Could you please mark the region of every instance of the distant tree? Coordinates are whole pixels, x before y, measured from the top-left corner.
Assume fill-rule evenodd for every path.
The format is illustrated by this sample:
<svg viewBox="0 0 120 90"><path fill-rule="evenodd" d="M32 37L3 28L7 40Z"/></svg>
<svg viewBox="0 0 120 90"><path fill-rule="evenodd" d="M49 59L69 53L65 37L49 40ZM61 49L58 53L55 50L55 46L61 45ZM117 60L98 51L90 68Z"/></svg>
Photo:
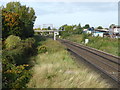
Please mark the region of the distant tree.
<svg viewBox="0 0 120 90"><path fill-rule="evenodd" d="M65 24L66 25L62 25L59 29L60 30L66 30L61 32L60 31L60 35L63 35L63 37L66 36L70 35L74 32L73 31L74 26L72 26Z"/></svg>
<svg viewBox="0 0 120 90"><path fill-rule="evenodd" d="M37 28L37 30L41 30L41 28Z"/></svg>
<svg viewBox="0 0 120 90"><path fill-rule="evenodd" d="M51 30L51 27L49 25L48 30Z"/></svg>
<svg viewBox="0 0 120 90"><path fill-rule="evenodd" d="M80 29L82 28L80 22L77 27Z"/></svg>
<svg viewBox="0 0 120 90"><path fill-rule="evenodd" d="M82 28L87 29L91 27L89 26L91 25L87 24Z"/></svg>
<svg viewBox="0 0 120 90"><path fill-rule="evenodd" d="M108 27L111 28L117 26L114 24L112 24Z"/></svg>
<svg viewBox="0 0 120 90"><path fill-rule="evenodd" d="M48 30L48 28L42 28L42 30Z"/></svg>
<svg viewBox="0 0 120 90"><path fill-rule="evenodd" d="M83 30L80 23L79 25L78 23L78 27L77 25L76 28L74 32L76 34L81 34Z"/></svg>
<svg viewBox="0 0 120 90"><path fill-rule="evenodd" d="M65 29L65 27L69 25L66 24L64 25L63 25L58 29L61 30Z"/></svg>
<svg viewBox="0 0 120 90"><path fill-rule="evenodd" d="M98 26L97 29L103 29L103 27L102 26Z"/></svg>

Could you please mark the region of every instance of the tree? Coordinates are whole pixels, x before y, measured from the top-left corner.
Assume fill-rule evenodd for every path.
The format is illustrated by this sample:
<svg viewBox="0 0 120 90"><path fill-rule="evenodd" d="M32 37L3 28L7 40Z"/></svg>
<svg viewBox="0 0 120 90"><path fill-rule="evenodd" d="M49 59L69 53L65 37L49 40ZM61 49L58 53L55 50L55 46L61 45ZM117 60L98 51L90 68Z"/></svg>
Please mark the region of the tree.
<svg viewBox="0 0 120 90"><path fill-rule="evenodd" d="M75 33L76 34L81 34L83 30L80 23L79 25L78 23L78 26L76 26Z"/></svg>
<svg viewBox="0 0 120 90"><path fill-rule="evenodd" d="M69 26L66 24L64 25L63 25L58 29L60 30L64 30L66 26Z"/></svg>
<svg viewBox="0 0 120 90"><path fill-rule="evenodd" d="M112 24L108 27L111 28L117 26L114 24Z"/></svg>
<svg viewBox="0 0 120 90"><path fill-rule="evenodd" d="M51 30L51 27L49 25L48 30Z"/></svg>
<svg viewBox="0 0 120 90"><path fill-rule="evenodd" d="M77 27L80 29L82 28L80 22Z"/></svg>
<svg viewBox="0 0 120 90"><path fill-rule="evenodd" d="M5 9L4 7L3 9L4 11L13 13L17 13L19 16L20 21L23 22L23 26L20 28L25 30L24 31L23 35L24 37L22 38L27 37L33 36L34 33L33 28L36 17L35 14L34 9L30 7L26 7L25 5L22 5L18 2L11 2L7 4Z"/></svg>
<svg viewBox="0 0 120 90"><path fill-rule="evenodd" d="M24 24L22 22L19 18L19 15L16 13L11 12L7 12L2 10L2 35L3 39L8 37L10 35L14 35L18 36L23 37L24 30L22 30L24 29L20 27L23 27Z"/></svg>
<svg viewBox="0 0 120 90"><path fill-rule="evenodd" d="M98 26L97 29L103 29L103 27L102 26Z"/></svg>
<svg viewBox="0 0 120 90"><path fill-rule="evenodd" d="M87 24L82 28L87 29L91 27L89 26L91 25Z"/></svg>

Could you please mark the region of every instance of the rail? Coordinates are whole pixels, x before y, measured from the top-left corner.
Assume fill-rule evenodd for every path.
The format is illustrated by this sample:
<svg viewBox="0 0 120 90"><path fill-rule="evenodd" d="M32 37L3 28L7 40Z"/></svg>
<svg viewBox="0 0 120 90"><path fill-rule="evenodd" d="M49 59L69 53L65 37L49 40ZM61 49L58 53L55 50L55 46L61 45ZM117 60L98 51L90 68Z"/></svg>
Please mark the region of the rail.
<svg viewBox="0 0 120 90"><path fill-rule="evenodd" d="M119 78L120 72L120 57L115 56L104 52L99 50L94 49L87 46L82 45L68 40L58 39L59 41L65 45L66 45L66 46L70 51L74 53L78 56L82 58L86 61L91 64L98 69L104 73L115 81L119 84L120 84L120 76Z"/></svg>

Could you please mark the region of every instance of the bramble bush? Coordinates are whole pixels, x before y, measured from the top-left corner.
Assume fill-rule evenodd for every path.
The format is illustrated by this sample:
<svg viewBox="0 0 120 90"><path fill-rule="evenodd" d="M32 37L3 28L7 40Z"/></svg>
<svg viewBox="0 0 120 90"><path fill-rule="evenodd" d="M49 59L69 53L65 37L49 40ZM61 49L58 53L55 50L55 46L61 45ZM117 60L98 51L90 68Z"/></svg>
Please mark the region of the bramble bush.
<svg viewBox="0 0 120 90"><path fill-rule="evenodd" d="M3 79L2 77L3 85L2 83L3 88L24 88L26 84L29 80L29 79L31 76L31 71L29 70L30 66L28 64L30 62L28 58L30 56L34 54L34 50L35 48L34 43L35 45L35 39L31 38L27 38L26 40L21 40L18 36L13 36L12 34L12 39L10 36L9 36L6 41L5 39L5 44L7 44L7 47L3 50L2 55L2 60L3 64L2 62L3 71L2 69L3 75ZM17 40L18 39L19 41L17 44ZM9 42L11 41L14 43ZM14 48L12 46L13 44ZM23 64L27 64L28 65L26 65ZM18 38L17 39L16 39L15 38ZM14 37L16 37L14 38L13 37Z"/></svg>
<svg viewBox="0 0 120 90"><path fill-rule="evenodd" d="M31 74L32 72L31 71L26 69L27 68L30 66L26 64L22 65L15 66L17 65L8 62L4 59L3 58L2 67L3 67L2 80L3 83L2 84L3 88L25 88L26 86L26 82L27 84L30 78L31 78Z"/></svg>

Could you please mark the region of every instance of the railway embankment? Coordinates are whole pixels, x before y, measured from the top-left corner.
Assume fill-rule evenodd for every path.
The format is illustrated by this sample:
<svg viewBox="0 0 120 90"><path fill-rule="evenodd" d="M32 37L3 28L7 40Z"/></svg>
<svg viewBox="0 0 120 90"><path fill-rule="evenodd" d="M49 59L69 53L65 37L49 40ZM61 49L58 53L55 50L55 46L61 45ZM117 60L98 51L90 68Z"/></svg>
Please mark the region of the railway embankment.
<svg viewBox="0 0 120 90"><path fill-rule="evenodd" d="M109 88L113 86L111 85L110 85L108 81L102 78L101 77L99 74L92 70L88 68L88 67L81 63L78 64L67 50L66 50L67 48L61 44L61 43L57 41L53 41L52 39L46 39L48 40L39 43L40 46L38 46L38 54L35 58L34 56L35 64L33 68L32 67L33 73L33 75L30 81L27 86L29 87L27 88ZM40 53L39 51L40 49Z"/></svg>

